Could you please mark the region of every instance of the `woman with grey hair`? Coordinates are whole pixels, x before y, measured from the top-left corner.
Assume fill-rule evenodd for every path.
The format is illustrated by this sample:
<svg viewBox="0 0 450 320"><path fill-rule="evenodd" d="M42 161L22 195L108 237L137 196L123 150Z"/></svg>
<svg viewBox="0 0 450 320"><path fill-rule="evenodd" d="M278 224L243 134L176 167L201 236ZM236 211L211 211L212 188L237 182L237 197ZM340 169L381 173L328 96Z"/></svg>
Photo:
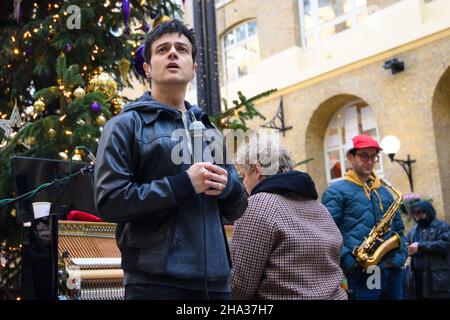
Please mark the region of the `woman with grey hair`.
<svg viewBox="0 0 450 320"><path fill-rule="evenodd" d="M259 139L238 148L236 162L249 196L247 209L242 217L235 222L231 244L231 252L233 267L230 282L232 299L347 299L347 294L341 286L343 274L339 266L340 252L343 241L341 234L326 208L319 201L313 180L307 173L294 170L295 165L286 149L274 139Z"/></svg>

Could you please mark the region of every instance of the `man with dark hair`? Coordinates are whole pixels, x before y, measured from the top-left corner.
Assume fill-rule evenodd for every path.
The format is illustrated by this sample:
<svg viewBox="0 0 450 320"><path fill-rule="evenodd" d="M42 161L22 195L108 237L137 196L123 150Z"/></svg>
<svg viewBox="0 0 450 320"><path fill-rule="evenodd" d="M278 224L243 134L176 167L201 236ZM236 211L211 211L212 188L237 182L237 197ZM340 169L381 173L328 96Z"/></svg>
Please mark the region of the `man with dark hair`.
<svg viewBox="0 0 450 320"><path fill-rule="evenodd" d="M323 195L322 202L327 207L343 235L344 243L341 253L341 266L347 279L350 295L355 299L403 299L403 284L402 269L407 256L407 249L403 239L403 232L404 228L399 212L396 213L392 223L391 230L384 235L384 239L390 238L395 232L400 236L401 242L400 248L392 250L384 256L378 265L380 272L380 281L372 281L368 278L374 274L366 271L357 261L352 252L355 247L360 245L369 234L373 227L379 223L385 212L393 202L393 195L381 183L374 170L375 165L379 160L379 152L381 148L376 140L369 136L360 134L352 138L352 144L348 146L347 158L353 169L345 173L344 179L333 183L327 188ZM371 284L379 282L379 286Z"/></svg>
<svg viewBox="0 0 450 320"><path fill-rule="evenodd" d="M184 35L189 41L192 45L191 53L192 59L195 65L197 53L197 48L195 44L195 40L193 30L188 28L180 21L175 19L170 23L163 24L163 27L159 28L155 28L153 31L148 34L145 42L144 53L144 58L147 64L149 64L151 59L152 53L151 49L153 42L159 38L163 35L169 33L175 33L179 35Z"/></svg>
<svg viewBox="0 0 450 320"><path fill-rule="evenodd" d="M207 115L199 108L184 101L187 84L193 79L197 66L194 59L196 51L193 33L180 21L175 20L160 24L149 33L146 40L144 70L151 84L151 93L147 92L138 100L125 106L121 114L110 120L104 128L98 150L95 171L95 198L98 214L105 220L118 223L116 232L117 242L122 254L122 266L124 270L125 299L228 299L231 291L227 284L231 263L222 222L222 218L232 221L240 217L245 210L247 203L244 189L233 165L219 165L209 162L192 162L193 155L189 127L194 122L208 129L213 127ZM176 160L174 150L182 144L183 162ZM184 132L184 138L174 138L173 132ZM202 141L203 151L209 151L211 146Z"/></svg>
<svg viewBox="0 0 450 320"><path fill-rule="evenodd" d="M436 219L436 213L431 203L427 201L420 201L409 209L417 224L411 228L407 236L408 246L408 253L411 257L411 263L412 279L408 279L412 286L413 296L418 299L450 299L450 228L447 222Z"/></svg>

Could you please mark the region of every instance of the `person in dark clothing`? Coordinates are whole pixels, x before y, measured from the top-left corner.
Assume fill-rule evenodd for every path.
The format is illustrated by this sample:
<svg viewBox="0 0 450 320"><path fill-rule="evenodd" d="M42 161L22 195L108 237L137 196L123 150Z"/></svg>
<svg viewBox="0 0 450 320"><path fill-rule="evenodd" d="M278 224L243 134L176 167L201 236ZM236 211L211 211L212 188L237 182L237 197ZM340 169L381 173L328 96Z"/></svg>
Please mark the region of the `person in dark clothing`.
<svg viewBox="0 0 450 320"><path fill-rule="evenodd" d="M233 221L242 215L247 205L245 191L233 165L210 161L193 162L195 149L189 128L194 122L206 129L215 130L208 117L200 108L191 105L184 100L187 86L194 76L197 66L195 62L196 50L193 32L177 20L160 24L148 34L144 50L146 61L143 66L151 85L151 93L147 92L138 100L125 106L121 114L109 120L103 131L97 154L95 169L95 201L98 215L104 220L117 223L116 238L122 254L122 267L124 271L125 299L228 299L230 295L228 280L231 270L231 260L221 218ZM212 153L210 143L201 139L200 154ZM181 131L182 135L174 134ZM181 162L178 156L182 154Z"/></svg>
<svg viewBox="0 0 450 320"><path fill-rule="evenodd" d="M411 207L410 211L416 222L407 235L408 247L408 253L411 257L411 269L409 282L411 285L415 299L450 299L450 228L447 222L435 219L436 213L431 203L427 201L422 201Z"/></svg>

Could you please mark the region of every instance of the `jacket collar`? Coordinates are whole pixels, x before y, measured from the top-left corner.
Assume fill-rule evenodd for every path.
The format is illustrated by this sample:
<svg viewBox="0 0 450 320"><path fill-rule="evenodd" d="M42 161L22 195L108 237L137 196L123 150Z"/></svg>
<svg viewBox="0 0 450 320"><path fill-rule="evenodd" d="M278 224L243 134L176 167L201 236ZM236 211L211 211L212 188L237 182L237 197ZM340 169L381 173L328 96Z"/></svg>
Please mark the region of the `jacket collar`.
<svg viewBox="0 0 450 320"><path fill-rule="evenodd" d="M354 170L349 170L351 171L346 172L344 178L344 180L348 181L355 184L359 186L363 189L365 194L370 201L371 197L371 192L373 191L378 199L380 209L383 211L383 206L380 198L377 191L381 186L381 182L374 171L371 174L368 180L369 184L365 183L362 183L357 175Z"/></svg>
<svg viewBox="0 0 450 320"><path fill-rule="evenodd" d="M139 100L130 103L125 106L122 112L126 112L130 110L134 110L139 111L146 125L154 121L161 115L167 115L175 119L181 118L181 112L175 108L170 107L162 104L153 99L150 92L148 90ZM199 120L212 126L208 116L202 109L185 101L185 106L187 111L191 112L195 120Z"/></svg>

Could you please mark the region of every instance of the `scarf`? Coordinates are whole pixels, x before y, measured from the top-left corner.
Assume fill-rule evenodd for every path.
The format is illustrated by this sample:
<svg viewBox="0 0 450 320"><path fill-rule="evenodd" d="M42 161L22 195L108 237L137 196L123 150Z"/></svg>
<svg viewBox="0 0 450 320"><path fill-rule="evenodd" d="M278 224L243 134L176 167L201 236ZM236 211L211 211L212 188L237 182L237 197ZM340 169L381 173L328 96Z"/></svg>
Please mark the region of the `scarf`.
<svg viewBox="0 0 450 320"><path fill-rule="evenodd" d="M383 211L384 211L382 203L377 191L381 186L381 182L380 180L375 173L376 172L372 172L368 179L367 183L362 183L357 175L354 170L349 170L351 171L346 172L344 178L344 180L346 180L355 184L363 188L365 194L370 201L371 197L372 190L375 194L378 200L379 206L383 213Z"/></svg>

